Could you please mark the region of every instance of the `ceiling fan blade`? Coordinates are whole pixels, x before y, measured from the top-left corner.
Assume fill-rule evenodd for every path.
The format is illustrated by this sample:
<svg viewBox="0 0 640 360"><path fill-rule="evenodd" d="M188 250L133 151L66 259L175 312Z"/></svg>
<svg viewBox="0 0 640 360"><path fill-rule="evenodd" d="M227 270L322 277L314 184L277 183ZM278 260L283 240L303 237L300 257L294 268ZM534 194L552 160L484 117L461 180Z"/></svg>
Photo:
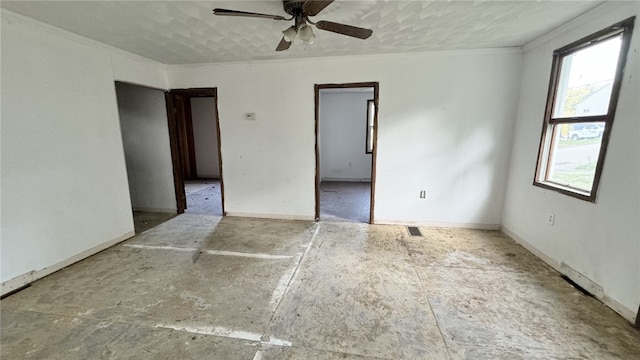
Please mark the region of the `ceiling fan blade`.
<svg viewBox="0 0 640 360"><path fill-rule="evenodd" d="M321 12L324 8L331 4L334 0L326 0L320 1L312 0L308 0L304 2L303 8L304 12L309 16L314 16Z"/></svg>
<svg viewBox="0 0 640 360"><path fill-rule="evenodd" d="M283 51L289 49L290 45L291 47L291 42L285 40L285 39L284 35L280 42L276 48L276 51Z"/></svg>
<svg viewBox="0 0 640 360"><path fill-rule="evenodd" d="M287 20L282 16L257 13L247 12L234 10L222 9L217 8L212 10L214 15L227 16L250 17L260 18L264 18L276 20Z"/></svg>
<svg viewBox="0 0 640 360"><path fill-rule="evenodd" d="M372 30L343 24L327 21L320 21L316 23L316 27L319 29L328 31L357 38L362 39L366 39L370 37L373 32Z"/></svg>

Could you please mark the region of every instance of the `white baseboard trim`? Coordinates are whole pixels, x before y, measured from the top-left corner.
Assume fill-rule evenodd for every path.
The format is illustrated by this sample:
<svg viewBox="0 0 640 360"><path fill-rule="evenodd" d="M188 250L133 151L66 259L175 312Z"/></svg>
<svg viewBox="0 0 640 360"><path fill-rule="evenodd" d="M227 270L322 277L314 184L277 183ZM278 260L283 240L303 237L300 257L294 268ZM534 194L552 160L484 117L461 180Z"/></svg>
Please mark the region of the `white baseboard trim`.
<svg viewBox="0 0 640 360"><path fill-rule="evenodd" d="M541 252L541 251L506 227L502 226L500 231L542 260L560 273L566 276L592 294L599 300L633 324L636 320L637 315L635 311L628 308L620 303L616 300L609 297L604 291L603 287L579 272L569 266L563 262L556 260Z"/></svg>
<svg viewBox="0 0 640 360"><path fill-rule="evenodd" d="M560 262L559 272L563 274L587 291L599 299L603 299L605 295L603 287L593 281L581 273L574 269L564 262Z"/></svg>
<svg viewBox="0 0 640 360"><path fill-rule="evenodd" d="M62 261L39 270L33 270L1 283L0 286L0 297L10 292L20 288L37 280L64 268L121 242L135 236L135 231L133 230L104 243L84 251Z"/></svg>
<svg viewBox="0 0 640 360"><path fill-rule="evenodd" d="M421 221L388 220L384 219L374 219L374 224L387 225L399 225L418 226L438 228L460 228L467 229L490 230L500 230L501 227L500 224L492 224L470 223L441 222Z"/></svg>
<svg viewBox="0 0 640 360"><path fill-rule="evenodd" d="M604 297L600 300L606 305L633 324L635 324L637 313L623 305L616 300L611 298L604 293Z"/></svg>
<svg viewBox="0 0 640 360"><path fill-rule="evenodd" d="M556 270L560 273L560 262L559 262L545 254L529 243L517 235L509 229L501 225L501 231L510 238L522 246L537 257L539 258Z"/></svg>
<svg viewBox="0 0 640 360"><path fill-rule="evenodd" d="M226 216L233 217L237 217L258 218L265 219L288 220L297 220L314 221L316 217L312 216L291 215L275 214L266 214L254 213L232 212L227 212Z"/></svg>
<svg viewBox="0 0 640 360"><path fill-rule="evenodd" d="M177 209L159 208L133 208L132 211L141 212L145 212L162 213L175 214L177 213Z"/></svg>

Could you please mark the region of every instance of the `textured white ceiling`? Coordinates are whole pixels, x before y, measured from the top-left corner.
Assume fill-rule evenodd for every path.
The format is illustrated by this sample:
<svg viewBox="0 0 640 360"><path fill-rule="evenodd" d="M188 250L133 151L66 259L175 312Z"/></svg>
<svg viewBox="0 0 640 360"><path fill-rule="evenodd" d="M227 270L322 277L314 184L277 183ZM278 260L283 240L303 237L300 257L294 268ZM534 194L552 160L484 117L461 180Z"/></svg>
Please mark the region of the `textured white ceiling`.
<svg viewBox="0 0 640 360"><path fill-rule="evenodd" d="M290 26L291 22L252 18L213 16L212 9L216 7L263 13L285 15L281 1L2 1L0 5L4 8L125 50L168 64L188 64L287 58L391 53L521 46L556 27L598 5L601 1L517 1L374 1L335 1L313 19L334 21L373 29L373 36L365 41L315 29L316 40L313 45L294 44L287 52L273 51L282 37L281 31Z"/></svg>

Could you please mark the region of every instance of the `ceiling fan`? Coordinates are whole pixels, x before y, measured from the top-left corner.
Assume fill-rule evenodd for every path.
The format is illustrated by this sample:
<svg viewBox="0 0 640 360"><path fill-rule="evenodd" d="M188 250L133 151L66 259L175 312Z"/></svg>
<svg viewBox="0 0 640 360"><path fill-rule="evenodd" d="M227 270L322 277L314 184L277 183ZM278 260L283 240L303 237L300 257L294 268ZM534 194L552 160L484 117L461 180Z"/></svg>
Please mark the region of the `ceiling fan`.
<svg viewBox="0 0 640 360"><path fill-rule="evenodd" d="M308 18L315 16L335 0L317 1L319 0L283 0L284 11L292 17L286 18L282 16L223 9L217 8L213 10L213 14L221 16L233 16L262 18L287 21L294 20L295 24L283 31L284 36L276 48L276 51L288 50L295 38L298 37L306 43L312 43L315 38L311 25L319 29L336 33L361 39L367 39L372 35L373 30L329 21L323 21L313 22Z"/></svg>

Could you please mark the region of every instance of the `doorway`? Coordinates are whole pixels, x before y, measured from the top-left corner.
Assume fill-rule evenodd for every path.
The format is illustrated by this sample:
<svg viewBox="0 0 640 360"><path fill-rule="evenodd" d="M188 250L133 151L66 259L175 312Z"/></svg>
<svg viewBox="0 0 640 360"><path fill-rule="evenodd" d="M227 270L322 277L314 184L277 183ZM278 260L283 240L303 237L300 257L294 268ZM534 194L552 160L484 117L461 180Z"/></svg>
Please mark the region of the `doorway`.
<svg viewBox="0 0 640 360"><path fill-rule="evenodd" d="M115 88L122 139L135 232L140 233L158 224L170 219L176 215L176 204L174 196L173 179L169 140L166 122L165 97L163 90L157 89L116 81Z"/></svg>
<svg viewBox="0 0 640 360"><path fill-rule="evenodd" d="M203 214L225 216L224 203L224 187L222 173L222 164L219 120L217 106L217 88L196 88L194 89L173 89L166 93L166 98L174 178L175 195L179 213Z"/></svg>
<svg viewBox="0 0 640 360"><path fill-rule="evenodd" d="M317 220L373 223L374 206L378 100L379 86L377 82L368 82L364 83L330 84L315 84L316 168L315 187L316 210L314 215Z"/></svg>

